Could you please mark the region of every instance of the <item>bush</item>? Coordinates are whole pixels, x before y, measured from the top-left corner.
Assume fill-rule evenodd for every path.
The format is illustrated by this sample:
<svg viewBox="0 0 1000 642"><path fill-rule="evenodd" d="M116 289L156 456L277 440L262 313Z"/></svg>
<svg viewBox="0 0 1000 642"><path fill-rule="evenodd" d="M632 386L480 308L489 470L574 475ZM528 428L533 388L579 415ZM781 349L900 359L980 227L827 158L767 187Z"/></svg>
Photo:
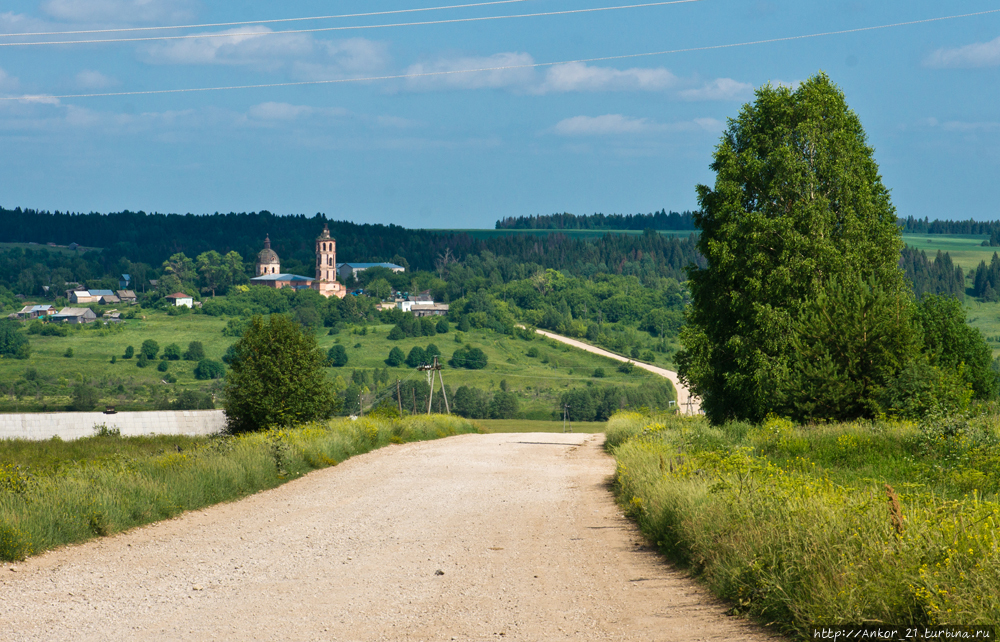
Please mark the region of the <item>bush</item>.
<svg viewBox="0 0 1000 642"><path fill-rule="evenodd" d="M189 390L184 390L175 401L171 403L171 409L176 410L210 410L216 408L210 394Z"/></svg>
<svg viewBox="0 0 1000 642"><path fill-rule="evenodd" d="M83 383L78 383L73 389L71 400L70 409L76 411L84 412L93 410L97 405L99 400L97 390L93 387Z"/></svg>
<svg viewBox="0 0 1000 642"><path fill-rule="evenodd" d="M140 352L137 361L137 367L141 368L145 368L148 364L149 360L145 353Z"/></svg>
<svg viewBox="0 0 1000 642"><path fill-rule="evenodd" d="M30 355L30 344L28 338L19 332L19 326L15 321L6 320L0 320L0 356L13 357L19 359L27 359Z"/></svg>
<svg viewBox="0 0 1000 642"><path fill-rule="evenodd" d="M169 366L167 360L160 360L158 364L157 369L159 372L165 372L167 371Z"/></svg>
<svg viewBox="0 0 1000 642"><path fill-rule="evenodd" d="M440 357L442 353L438 347L432 343L427 346L425 352L429 361L432 361L434 356Z"/></svg>
<svg viewBox="0 0 1000 642"><path fill-rule="evenodd" d="M416 346L411 349L411 350L406 359L406 363L409 367L414 368L429 362L428 356L423 348Z"/></svg>
<svg viewBox="0 0 1000 642"><path fill-rule="evenodd" d="M405 362L406 357L402 350L398 347L393 347L385 361L386 364L392 367L398 367Z"/></svg>
<svg viewBox="0 0 1000 642"><path fill-rule="evenodd" d="M436 325L436 332L439 334L447 334L450 330L450 326L446 318L442 317Z"/></svg>
<svg viewBox="0 0 1000 642"><path fill-rule="evenodd" d="M537 347L532 346L527 350L526 355L527 356L531 358L537 358L539 355L539 351Z"/></svg>
<svg viewBox="0 0 1000 642"><path fill-rule="evenodd" d="M183 359L187 361L200 361L206 357L203 345L200 341L190 341L187 351L183 355Z"/></svg>
<svg viewBox="0 0 1000 642"><path fill-rule="evenodd" d="M125 359L132 359L134 355L135 351L134 347L130 345L125 349L125 351L123 357Z"/></svg>
<svg viewBox="0 0 1000 642"><path fill-rule="evenodd" d="M349 358L345 348L340 344L336 344L329 349L327 357L329 365L336 367L342 367L348 364Z"/></svg>
<svg viewBox="0 0 1000 642"><path fill-rule="evenodd" d="M165 347L162 355L164 359L171 360L180 360L182 357L181 349L176 343L172 343Z"/></svg>
<svg viewBox="0 0 1000 642"><path fill-rule="evenodd" d="M390 340L400 340L406 338L406 333L401 329L399 325L395 325L386 337Z"/></svg>
<svg viewBox="0 0 1000 642"><path fill-rule="evenodd" d="M202 359L198 364L194 370L194 375L196 379L201 380L220 379L225 376L225 364L209 359Z"/></svg>
<svg viewBox="0 0 1000 642"><path fill-rule="evenodd" d="M515 417L519 410L519 398L515 392L498 391L494 395L490 405L490 417L496 419L510 419Z"/></svg>
<svg viewBox="0 0 1000 642"><path fill-rule="evenodd" d="M471 369L483 369L487 367L488 363L487 355L480 348L460 348L454 352L450 363L453 367Z"/></svg>
<svg viewBox="0 0 1000 642"><path fill-rule="evenodd" d="M150 360L155 359L159 351L159 345L155 340L147 339L142 344L139 351Z"/></svg>
<svg viewBox="0 0 1000 642"><path fill-rule="evenodd" d="M634 363L630 361L620 363L617 367L617 370L622 373L626 374L630 374L634 371L635 367Z"/></svg>
<svg viewBox="0 0 1000 642"><path fill-rule="evenodd" d="M68 347L64 353L63 356L67 358L71 358L74 356L74 352L72 347Z"/></svg>
<svg viewBox="0 0 1000 642"><path fill-rule="evenodd" d="M594 372L592 376L595 378L604 378L606 375L604 369L600 367L599 367L594 370Z"/></svg>

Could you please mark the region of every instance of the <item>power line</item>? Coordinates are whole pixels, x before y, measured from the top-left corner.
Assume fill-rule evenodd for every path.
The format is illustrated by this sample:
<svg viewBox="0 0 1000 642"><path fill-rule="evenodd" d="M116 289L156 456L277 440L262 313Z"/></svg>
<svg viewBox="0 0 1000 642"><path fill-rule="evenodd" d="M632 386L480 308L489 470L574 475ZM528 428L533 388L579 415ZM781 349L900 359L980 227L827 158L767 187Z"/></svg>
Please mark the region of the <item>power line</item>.
<svg viewBox="0 0 1000 642"><path fill-rule="evenodd" d="M0 37L13 37L113 33L135 32L236 26L336 19L364 17L457 9L507 4L526 2L532 0L495 0L490 2L407 9L360 13L263 20L162 26L85 30L13 33L0 34Z"/></svg>
<svg viewBox="0 0 1000 642"><path fill-rule="evenodd" d="M400 23L328 27L320 28L276 31L178 35L174 36L159 36L124 38L48 41L32 42L12 42L0 43L0 47L20 47L60 45L120 43L215 38L249 37L342 31L451 24L562 15L589 13L699 2L704 0L668 0L664 1L627 5L521 14L462 18Z"/></svg>
<svg viewBox="0 0 1000 642"><path fill-rule="evenodd" d="M664 55L750 46L864 32L1000 13L1000 9L874 26L802 35L726 44L581 59L565 61L547 62L468 69L338 79L209 87L61 95L28 95L0 97L0 101L18 100L39 102L45 100L166 94L249 89L380 81L453 75L459 74L547 67L560 65L610 61Z"/></svg>

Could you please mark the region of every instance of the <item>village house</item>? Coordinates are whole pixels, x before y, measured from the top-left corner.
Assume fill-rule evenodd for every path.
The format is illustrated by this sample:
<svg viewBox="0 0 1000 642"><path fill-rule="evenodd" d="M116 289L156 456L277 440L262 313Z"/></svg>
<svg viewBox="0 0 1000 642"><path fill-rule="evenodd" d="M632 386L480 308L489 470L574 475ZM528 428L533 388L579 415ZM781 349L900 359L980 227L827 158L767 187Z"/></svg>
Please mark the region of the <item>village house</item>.
<svg viewBox="0 0 1000 642"><path fill-rule="evenodd" d="M11 314L8 318L26 320L41 318L48 316L55 313L55 310L52 305L28 305L23 307L20 311Z"/></svg>
<svg viewBox="0 0 1000 642"><path fill-rule="evenodd" d="M124 303L133 304L137 303L137 297L134 291L125 289L127 290L117 290L116 294L120 301Z"/></svg>
<svg viewBox="0 0 1000 642"><path fill-rule="evenodd" d="M177 307L186 306L184 307L193 308L193 297L182 292L178 292L165 297L164 298L173 303Z"/></svg>
<svg viewBox="0 0 1000 642"><path fill-rule="evenodd" d="M96 314L89 308L77 308L65 307L56 314L50 317L51 321L62 323L77 324L91 323L97 319Z"/></svg>

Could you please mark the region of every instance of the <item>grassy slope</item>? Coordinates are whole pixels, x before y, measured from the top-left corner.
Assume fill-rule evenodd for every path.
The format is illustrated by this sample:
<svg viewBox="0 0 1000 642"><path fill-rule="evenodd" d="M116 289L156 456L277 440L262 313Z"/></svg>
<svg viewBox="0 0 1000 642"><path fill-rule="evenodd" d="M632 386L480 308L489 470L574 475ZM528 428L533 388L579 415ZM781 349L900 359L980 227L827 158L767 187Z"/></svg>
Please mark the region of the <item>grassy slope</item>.
<svg viewBox="0 0 1000 642"><path fill-rule="evenodd" d="M68 337L30 336L33 353L27 361L0 359L0 390L7 392L0 400L0 410L7 412L63 409L70 400L73 385L82 380L97 385L101 391L101 403L114 403L122 410L150 408L149 388L176 390L193 389L208 390L212 384L194 379L195 362L171 361L168 370L179 379L175 387L160 383L164 375L156 370L155 363L145 369L136 367L136 360L123 360L121 356L130 344L137 350L145 339L157 340L162 350L168 343L177 343L184 351L190 341L202 341L208 358L219 360L235 339L221 334L228 319L195 314L170 317L163 312L144 311L144 318L126 322L120 330L71 329ZM390 349L396 345L406 353L414 346L438 345L446 362L456 348L467 343L485 350L490 365L483 371L445 369L443 377L452 390L464 384L496 390L504 379L511 389L522 393L522 410L551 414L562 390L596 381L604 385L625 385L638 383L651 376L639 370L629 376L616 372L616 362L541 339L529 342L484 331L462 333L462 343L455 343L456 333L389 342L387 338L391 325L372 326L365 337L347 330L335 336L317 335L320 347L326 352L337 341L346 347L350 359L347 367L326 369L331 382L338 375L349 382L352 368L383 368ZM22 379L27 369L34 369L43 383L43 398L35 399L33 391L20 399L11 394L11 385ZM415 373L411 368L390 368L390 379L405 379ZM603 380L590 377L599 366L608 374ZM540 350L538 359L525 356L531 346ZM72 346L74 355L71 359L62 355ZM123 396L116 393L119 384L127 391ZM110 364L111 355L118 355L118 363Z"/></svg>
<svg viewBox="0 0 1000 642"><path fill-rule="evenodd" d="M433 342L441 351L445 363L456 349L466 344L481 348L488 355L489 365L485 370L459 370L448 368L443 371L446 384L453 389L467 385L489 390L498 389L501 380L507 380L508 388L521 394L523 412L552 413L559 396L564 390L593 382L603 385L632 385L656 376L638 370L628 375L618 373L615 361L568 347L553 341L539 339L528 341L484 331L462 333L450 332L444 335L389 341L387 335L393 326L381 324L364 336L348 332L320 338L321 347L326 350L338 340L348 350L349 362L344 368L330 368L331 375L349 380L352 368L386 368L384 361L392 347L399 347L406 355L415 345L424 348ZM405 379L413 374L412 368L390 368L391 379ZM591 376L596 368L602 368L607 376L596 380ZM526 353L533 346L540 352L537 358L528 357ZM457 334L461 337L461 342L454 341Z"/></svg>

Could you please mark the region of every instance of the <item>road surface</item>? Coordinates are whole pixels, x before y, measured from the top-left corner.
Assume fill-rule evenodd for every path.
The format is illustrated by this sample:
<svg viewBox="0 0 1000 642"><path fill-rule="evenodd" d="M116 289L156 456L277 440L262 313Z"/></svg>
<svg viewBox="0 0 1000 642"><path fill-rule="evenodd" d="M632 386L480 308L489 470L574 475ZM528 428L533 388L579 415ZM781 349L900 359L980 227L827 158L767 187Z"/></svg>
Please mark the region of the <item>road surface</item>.
<svg viewBox="0 0 1000 642"><path fill-rule="evenodd" d="M621 515L607 487L615 462L602 449L603 435L530 433L471 435L384 448L245 499L86 544L60 549L15 565L0 564L0 640L60 641L206 640L356 641L614 640L618 641L773 640L745 620L725 616L725 607L648 548L632 523Z"/></svg>

